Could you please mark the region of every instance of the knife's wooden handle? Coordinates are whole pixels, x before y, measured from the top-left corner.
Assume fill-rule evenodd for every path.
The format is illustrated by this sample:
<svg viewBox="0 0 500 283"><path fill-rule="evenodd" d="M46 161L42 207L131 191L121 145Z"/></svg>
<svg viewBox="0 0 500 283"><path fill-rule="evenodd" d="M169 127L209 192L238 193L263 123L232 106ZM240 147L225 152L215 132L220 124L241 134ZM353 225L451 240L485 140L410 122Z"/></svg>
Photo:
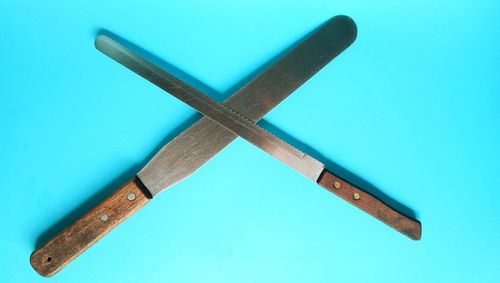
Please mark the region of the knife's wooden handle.
<svg viewBox="0 0 500 283"><path fill-rule="evenodd" d="M59 271L65 266L124 220L142 207L150 200L141 189L142 184L135 178L133 178L72 224L56 235L41 247L33 252L30 259L31 264L36 271L43 276L48 277L53 275Z"/></svg>
<svg viewBox="0 0 500 283"><path fill-rule="evenodd" d="M367 192L351 184L325 169L318 181L318 184L345 200L354 205L407 236L414 240L419 240L421 237L421 223L417 220L412 219L402 214Z"/></svg>

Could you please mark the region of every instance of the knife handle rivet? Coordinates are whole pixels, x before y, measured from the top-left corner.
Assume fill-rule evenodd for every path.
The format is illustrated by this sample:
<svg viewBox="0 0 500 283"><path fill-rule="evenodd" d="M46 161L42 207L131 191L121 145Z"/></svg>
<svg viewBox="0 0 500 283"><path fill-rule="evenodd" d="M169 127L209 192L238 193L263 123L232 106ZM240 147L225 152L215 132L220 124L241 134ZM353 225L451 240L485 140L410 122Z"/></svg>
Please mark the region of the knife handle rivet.
<svg viewBox="0 0 500 283"><path fill-rule="evenodd" d="M334 183L334 187L335 189L339 189L341 186L340 182L336 181Z"/></svg>
<svg viewBox="0 0 500 283"><path fill-rule="evenodd" d="M359 200L360 199L360 195L358 193L354 193L353 195L353 199L355 200Z"/></svg>
<svg viewBox="0 0 500 283"><path fill-rule="evenodd" d="M99 218L100 218L101 221L106 222L108 219L109 218L107 214L106 213L102 213L104 214L101 214Z"/></svg>
<svg viewBox="0 0 500 283"><path fill-rule="evenodd" d="M129 193L127 197L128 200L131 201L135 200L136 196L134 193Z"/></svg>

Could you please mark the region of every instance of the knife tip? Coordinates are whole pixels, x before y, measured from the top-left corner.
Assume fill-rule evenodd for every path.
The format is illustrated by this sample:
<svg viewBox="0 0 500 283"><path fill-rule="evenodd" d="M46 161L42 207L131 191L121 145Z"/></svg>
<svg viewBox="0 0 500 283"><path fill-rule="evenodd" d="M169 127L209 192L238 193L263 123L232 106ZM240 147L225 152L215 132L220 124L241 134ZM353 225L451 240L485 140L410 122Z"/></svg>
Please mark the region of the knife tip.
<svg viewBox="0 0 500 283"><path fill-rule="evenodd" d="M100 50L100 48L103 42L110 39L109 38L107 35L102 34L98 34L95 39L94 41L94 45L96 49Z"/></svg>

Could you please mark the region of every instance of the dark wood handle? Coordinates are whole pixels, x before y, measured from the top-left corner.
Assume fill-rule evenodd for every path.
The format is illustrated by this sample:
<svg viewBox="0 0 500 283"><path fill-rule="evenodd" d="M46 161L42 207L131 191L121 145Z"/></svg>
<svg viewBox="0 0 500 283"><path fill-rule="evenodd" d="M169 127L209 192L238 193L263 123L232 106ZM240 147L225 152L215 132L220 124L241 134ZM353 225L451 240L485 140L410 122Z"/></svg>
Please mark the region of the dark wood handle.
<svg viewBox="0 0 500 283"><path fill-rule="evenodd" d="M48 277L53 275L100 239L115 227L145 205L150 200L140 188L140 181L135 178L125 184L72 224L56 235L43 245L32 253L30 260L31 264L36 271L43 276Z"/></svg>
<svg viewBox="0 0 500 283"><path fill-rule="evenodd" d="M353 185L333 174L332 172L325 170L319 180L318 184L345 200L354 205L390 226L398 231L414 240L419 240L421 237L421 223L417 220L412 219L393 209L383 202L372 195Z"/></svg>

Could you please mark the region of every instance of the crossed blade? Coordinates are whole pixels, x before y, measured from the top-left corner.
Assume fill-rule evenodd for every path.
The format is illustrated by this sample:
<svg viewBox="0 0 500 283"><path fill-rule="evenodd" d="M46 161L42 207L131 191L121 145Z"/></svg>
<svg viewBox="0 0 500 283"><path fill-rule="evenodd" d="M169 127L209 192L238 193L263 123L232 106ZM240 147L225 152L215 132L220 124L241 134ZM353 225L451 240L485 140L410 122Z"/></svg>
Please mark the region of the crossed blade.
<svg viewBox="0 0 500 283"><path fill-rule="evenodd" d="M268 68L226 100L224 104L238 112L254 122L256 122L343 51L353 42L356 36L356 27L353 21L345 16L338 16L329 20ZM138 174L138 176L153 196L166 189L190 175L234 140L238 136L206 117L202 118L163 147ZM95 45L103 47L105 37L98 37Z"/></svg>
<svg viewBox="0 0 500 283"><path fill-rule="evenodd" d="M108 37L99 35L96 39L96 48L211 118L204 117L164 146L137 175L77 220L32 253L30 261L34 269L43 276L52 276L128 217L148 203L152 197L190 175L225 147L239 135L316 182L321 186L413 239L420 239L421 228L419 222L404 215L384 203L375 197L325 169L322 163L290 146L254 124L262 117L350 45L356 37L356 26L350 18L345 16L338 16L331 19L305 39L266 70L242 88L221 105L165 71L160 69Z"/></svg>
<svg viewBox="0 0 500 283"><path fill-rule="evenodd" d="M390 226L413 239L419 239L421 231L420 223L406 216L389 206L379 199L360 188L347 182L332 172L326 170L324 164L290 145L258 126L245 116L226 105L216 101L135 53L114 40L106 36L97 36L95 44L97 49L124 66L128 68L190 106L224 128L220 130L226 130L243 138L308 178ZM138 175L148 188L149 175L144 176L141 171ZM340 31L345 33L343 38L349 38L353 33L350 28ZM164 173L157 166L151 169L156 173ZM321 58L322 55L313 54L311 57ZM171 145L167 144L167 148Z"/></svg>

